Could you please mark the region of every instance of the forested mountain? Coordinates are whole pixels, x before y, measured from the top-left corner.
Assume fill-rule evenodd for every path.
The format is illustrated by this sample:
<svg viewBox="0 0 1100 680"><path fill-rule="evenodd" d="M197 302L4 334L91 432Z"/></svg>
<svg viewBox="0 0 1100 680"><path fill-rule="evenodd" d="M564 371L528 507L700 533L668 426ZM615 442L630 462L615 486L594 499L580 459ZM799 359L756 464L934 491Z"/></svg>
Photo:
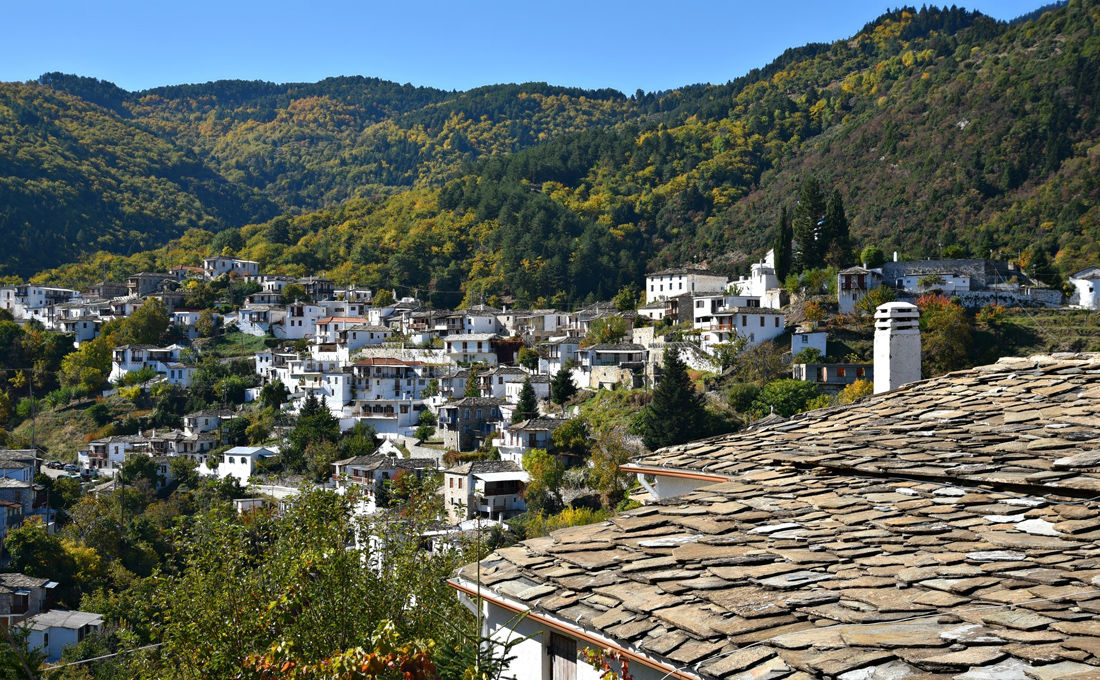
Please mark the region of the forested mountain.
<svg viewBox="0 0 1100 680"><path fill-rule="evenodd" d="M782 207L792 208L800 184L811 176L843 196L855 242L922 257L952 246L953 252L1027 259L1040 249L1066 273L1100 258L1100 161L1097 108L1100 91L1100 7L1095 0L1076 0L1031 18L1005 24L965 10L905 9L887 13L847 40L790 49L770 65L721 86L693 86L666 93L587 92L539 85L495 86L456 94L365 79L338 78L311 85L220 83L127 93L97 81L50 74L41 85L9 86L36 97L95 102L98 117L192 154L228 186L275 203L291 215L249 226L210 208L210 223L172 247L130 258L95 257L94 261L45 274L43 278L76 284L110 273L176 263L228 248L287 273L324 270L339 280L429 293L438 305L513 294L519 301L564 303L611 296L623 283L637 283L647 268L697 259L731 271L743 267L769 244ZM172 216L170 231L203 224ZM249 208L256 223L265 216L262 201Z"/></svg>

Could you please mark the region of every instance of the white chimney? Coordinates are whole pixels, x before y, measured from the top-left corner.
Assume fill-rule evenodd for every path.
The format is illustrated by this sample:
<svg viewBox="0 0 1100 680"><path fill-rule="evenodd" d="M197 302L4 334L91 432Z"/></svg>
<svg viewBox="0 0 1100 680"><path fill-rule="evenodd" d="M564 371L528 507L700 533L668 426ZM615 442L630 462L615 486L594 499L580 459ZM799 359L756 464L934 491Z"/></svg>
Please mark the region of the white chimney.
<svg viewBox="0 0 1100 680"><path fill-rule="evenodd" d="M898 262L898 253L897 251L893 251L893 260L894 262Z"/></svg>
<svg viewBox="0 0 1100 680"><path fill-rule="evenodd" d="M882 393L921 379L921 340L918 322L919 310L914 304L899 302L891 302L879 306L875 313L874 356L874 394Z"/></svg>

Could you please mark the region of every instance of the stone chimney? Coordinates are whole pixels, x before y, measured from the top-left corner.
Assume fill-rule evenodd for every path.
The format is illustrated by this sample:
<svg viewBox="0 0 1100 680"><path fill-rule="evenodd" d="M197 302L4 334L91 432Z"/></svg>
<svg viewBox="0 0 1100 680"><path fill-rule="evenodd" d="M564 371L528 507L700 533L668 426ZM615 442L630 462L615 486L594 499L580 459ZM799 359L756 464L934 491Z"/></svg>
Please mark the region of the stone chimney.
<svg viewBox="0 0 1100 680"><path fill-rule="evenodd" d="M891 302L879 306L875 313L874 356L874 394L882 393L921 379L921 340L918 322L919 310L914 304L899 302Z"/></svg>

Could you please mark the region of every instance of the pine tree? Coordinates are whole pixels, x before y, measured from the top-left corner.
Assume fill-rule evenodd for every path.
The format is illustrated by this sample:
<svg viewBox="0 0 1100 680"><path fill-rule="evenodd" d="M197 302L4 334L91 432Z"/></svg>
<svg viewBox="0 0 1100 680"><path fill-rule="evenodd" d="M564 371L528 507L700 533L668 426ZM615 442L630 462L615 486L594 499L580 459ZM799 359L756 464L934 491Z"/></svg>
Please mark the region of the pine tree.
<svg viewBox="0 0 1100 680"><path fill-rule="evenodd" d="M802 184L798 203L795 209L792 224L794 240L796 245L793 249L791 271L797 273L821 266L825 250L821 241L821 234L826 208L826 199L816 178L811 177Z"/></svg>
<svg viewBox="0 0 1100 680"><path fill-rule="evenodd" d="M851 246L850 242L849 225L846 217L842 198L839 190L834 189L826 208L822 232L822 251L827 263L833 266L842 267L850 261L850 254Z"/></svg>
<svg viewBox="0 0 1100 680"><path fill-rule="evenodd" d="M666 349L663 358L663 371L654 391L652 400L641 413L637 429L647 447L652 450L662 447L683 443L706 435L706 414L702 395L696 391L688 375L686 366L681 359L677 350Z"/></svg>
<svg viewBox="0 0 1100 680"><path fill-rule="evenodd" d="M512 417L512 423L518 423L538 416L538 408L537 399L529 377L524 382L519 395L519 399Z"/></svg>
<svg viewBox="0 0 1100 680"><path fill-rule="evenodd" d="M782 206L779 223L773 247L776 277L781 281L785 280L791 269L792 246L793 234L790 216L786 206Z"/></svg>
<svg viewBox="0 0 1100 680"><path fill-rule="evenodd" d="M562 407L564 414L564 405L577 393L577 389L572 379L571 373L568 368L562 367L553 377L550 387L550 396L552 401L556 404Z"/></svg>

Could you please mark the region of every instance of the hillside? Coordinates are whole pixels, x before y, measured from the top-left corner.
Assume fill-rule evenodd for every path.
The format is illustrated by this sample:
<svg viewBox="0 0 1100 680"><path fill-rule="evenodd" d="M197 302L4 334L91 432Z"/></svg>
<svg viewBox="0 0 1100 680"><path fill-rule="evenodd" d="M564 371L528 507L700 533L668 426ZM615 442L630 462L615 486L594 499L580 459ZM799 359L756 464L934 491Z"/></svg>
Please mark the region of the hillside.
<svg viewBox="0 0 1100 680"><path fill-rule="evenodd" d="M847 40L790 49L770 65L729 83L626 98L615 92L584 92L538 85L489 87L458 94L359 79L333 79L312 85L220 83L125 94L97 81L51 76L43 81L101 103L122 124L134 124L189 148L216 174L289 210L325 207L242 228L238 236L195 232L171 248L128 259L104 256L39 277L74 284L110 273L191 260L226 245L274 270L295 273L323 270L340 280L431 294L437 304L510 295L521 301L561 304L611 296L623 284L636 284L647 268L699 259L727 272L741 270L769 244L781 206L792 207L799 184L812 175L842 193L855 242L922 257L955 245L954 252L1027 259L1041 249L1066 273L1100 258L1097 102L1100 61L1100 4L1084 0L1008 25L966 10L906 9L887 13ZM207 224L209 233L235 223Z"/></svg>

